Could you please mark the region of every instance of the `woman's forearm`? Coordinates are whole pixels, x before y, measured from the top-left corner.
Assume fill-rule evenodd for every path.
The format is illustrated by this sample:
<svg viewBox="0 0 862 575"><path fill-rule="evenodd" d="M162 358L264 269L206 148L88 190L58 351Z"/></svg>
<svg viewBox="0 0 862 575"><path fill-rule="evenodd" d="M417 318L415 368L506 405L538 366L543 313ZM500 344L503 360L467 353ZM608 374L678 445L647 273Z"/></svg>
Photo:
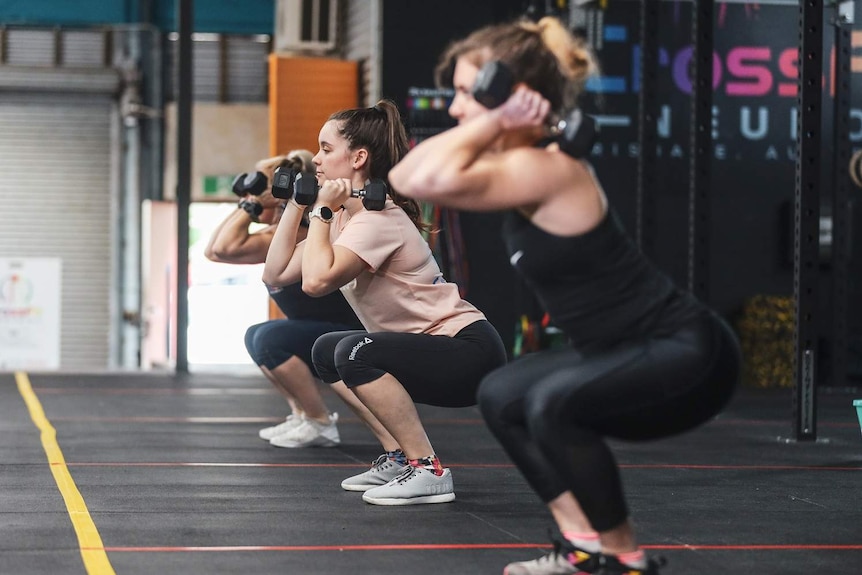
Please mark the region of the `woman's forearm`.
<svg viewBox="0 0 862 575"><path fill-rule="evenodd" d="M334 265L334 251L329 234L330 223L326 223L312 217L305 243L305 250L310 257L304 257L302 263L302 272L303 290L312 295L323 295L330 290L327 280Z"/></svg>
<svg viewBox="0 0 862 575"><path fill-rule="evenodd" d="M263 281L272 286L288 285L297 281L300 277L292 277L294 269L298 271L299 265L290 266L296 250L298 227L303 215L304 208L290 200L277 226L268 250L263 271Z"/></svg>

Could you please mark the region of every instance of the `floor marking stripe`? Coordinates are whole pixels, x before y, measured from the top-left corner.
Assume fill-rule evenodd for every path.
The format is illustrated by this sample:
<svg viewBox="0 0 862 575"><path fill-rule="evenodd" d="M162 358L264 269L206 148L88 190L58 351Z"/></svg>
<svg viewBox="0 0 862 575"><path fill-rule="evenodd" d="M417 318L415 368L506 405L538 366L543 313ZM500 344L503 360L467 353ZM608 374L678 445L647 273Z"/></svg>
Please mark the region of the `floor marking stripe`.
<svg viewBox="0 0 862 575"><path fill-rule="evenodd" d="M776 550L837 551L843 550L858 551L862 551L862 545L856 544L771 544L749 545L703 545L691 544L689 545L643 545L644 549L663 550L727 550L731 551L744 550Z"/></svg>
<svg viewBox="0 0 862 575"><path fill-rule="evenodd" d="M744 465L698 464L620 464L619 468L642 469L691 469L714 470L756 470L781 471L862 471L862 466L822 466L810 465L806 466L800 465Z"/></svg>
<svg viewBox="0 0 862 575"><path fill-rule="evenodd" d="M128 552L214 552L271 551L367 551L390 550L460 550L493 549L543 548L551 546L545 544L539 545L524 543L514 543L510 544L390 544L368 545L339 545L321 546L317 545L299 546L232 546L172 547L116 547L108 548L109 551Z"/></svg>
<svg viewBox="0 0 862 575"><path fill-rule="evenodd" d="M87 467L228 467L267 468L350 468L363 467L364 463L251 463L211 462L68 462L66 466ZM782 465L712 465L690 464L620 464L619 467L625 469L682 469L705 470L754 470L777 471L862 471L862 466L804 466ZM514 468L514 464L447 463L445 467L460 468L490 468L507 469Z"/></svg>
<svg viewBox="0 0 862 575"><path fill-rule="evenodd" d="M226 463L204 462L85 462L69 462L66 466L85 467L228 467L251 468L357 468L368 467L367 463ZM476 468L498 468L509 469L514 468L514 464L474 464L447 464L447 467Z"/></svg>
<svg viewBox="0 0 862 575"><path fill-rule="evenodd" d="M114 575L115 572L107 556L100 536L90 516L88 509L69 472L62 453L56 439L56 431L46 417L42 406L34 392L27 375L22 372L16 372L15 376L18 389L29 411L31 418L41 433L41 441L47 457L52 474L63 498L77 536L80 549L86 571L90 575Z"/></svg>
<svg viewBox="0 0 862 575"><path fill-rule="evenodd" d="M78 394L82 393L112 395L151 395L155 396L172 395L207 396L242 395L273 395L273 388L189 388L185 389L167 388L105 388L83 387L65 387L61 388L51 387L36 387L33 389L41 395L50 394Z"/></svg>
<svg viewBox="0 0 862 575"><path fill-rule="evenodd" d="M64 417L54 417L54 421L75 422L132 423L210 423L214 424L233 423L258 423L281 422L284 418L280 416L262 416L240 417L211 416L189 417L141 416L92 416ZM485 425L484 419L478 418L441 419L437 418L422 419L427 424L464 425ZM786 421L780 420L728 420L722 421L716 420L707 425L785 425ZM818 421L818 425L822 428L854 428L858 426L858 422L838 422ZM359 423L360 419L353 417L345 417L338 420L345 423Z"/></svg>
<svg viewBox="0 0 862 575"><path fill-rule="evenodd" d="M96 422L119 423L210 423L214 424L233 423L257 423L284 422L284 416L256 416L240 417L218 416L171 417L163 416L109 416L63 417L54 417L54 421L73 422ZM464 425L484 425L484 421L480 419L445 419L429 418L422 421L427 424ZM361 423L358 418L345 417L338 420L343 423Z"/></svg>
<svg viewBox="0 0 862 575"><path fill-rule="evenodd" d="M403 544L359 545L255 546L199 546L193 547L171 546L107 547L106 551L117 552L236 552L259 551L358 551L405 550L469 550L492 549L548 548L552 546L545 543L501 543L499 544ZM641 545L642 549L671 551L676 550L700 550L735 551L744 550L767 551L803 550L810 551L862 551L862 545L811 545L807 544L715 545L682 544L678 545L660 545Z"/></svg>
<svg viewBox="0 0 862 575"><path fill-rule="evenodd" d="M73 422L96 422L119 423L208 423L217 424L240 423L260 423L283 422L285 417L168 417L155 416L123 417L102 417L98 416L88 417L61 417L54 417L54 421Z"/></svg>

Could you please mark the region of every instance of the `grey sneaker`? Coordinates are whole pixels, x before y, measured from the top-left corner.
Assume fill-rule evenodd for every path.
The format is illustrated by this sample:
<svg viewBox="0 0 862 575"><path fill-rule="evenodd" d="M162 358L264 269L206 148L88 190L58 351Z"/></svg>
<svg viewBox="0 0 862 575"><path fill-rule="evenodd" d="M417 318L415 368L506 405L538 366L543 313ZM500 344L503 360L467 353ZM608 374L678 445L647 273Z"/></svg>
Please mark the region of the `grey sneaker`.
<svg viewBox="0 0 862 575"><path fill-rule="evenodd" d="M404 466L388 458L387 454L381 454L372 464L370 469L362 473L350 477L341 482L341 486L344 490L351 491L366 491L370 489L384 485L399 475Z"/></svg>
<svg viewBox="0 0 862 575"><path fill-rule="evenodd" d="M309 418L304 418L300 424L284 433L270 439L270 444L277 447L295 448L308 447L332 447L340 444L340 437L336 425L338 414L333 412L329 417L329 423L323 424Z"/></svg>
<svg viewBox="0 0 862 575"><path fill-rule="evenodd" d="M590 553L577 548L565 541L554 538L554 548L550 553L533 560L511 563L504 568L504 575L578 575L594 573L600 566L601 553Z"/></svg>
<svg viewBox="0 0 862 575"><path fill-rule="evenodd" d="M445 468L443 475L439 476L423 467L407 466L401 470L400 474L386 484L366 491L362 497L365 502L377 505L404 505L442 503L453 501L455 497L453 482L450 470Z"/></svg>
<svg viewBox="0 0 862 575"><path fill-rule="evenodd" d="M270 427L264 428L259 431L259 437L264 440L268 441L274 437L286 433L301 423L304 418L300 415L291 414L281 423Z"/></svg>

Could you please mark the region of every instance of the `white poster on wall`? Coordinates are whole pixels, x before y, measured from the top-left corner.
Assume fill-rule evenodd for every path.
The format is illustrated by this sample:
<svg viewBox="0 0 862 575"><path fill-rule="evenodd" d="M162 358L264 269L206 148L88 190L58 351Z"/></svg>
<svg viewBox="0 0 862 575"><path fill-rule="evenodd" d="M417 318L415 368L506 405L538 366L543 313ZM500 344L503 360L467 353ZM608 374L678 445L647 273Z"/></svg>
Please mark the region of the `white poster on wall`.
<svg viewBox="0 0 862 575"><path fill-rule="evenodd" d="M60 365L61 264L60 258L0 258L0 371L27 370L49 370L58 369Z"/></svg>

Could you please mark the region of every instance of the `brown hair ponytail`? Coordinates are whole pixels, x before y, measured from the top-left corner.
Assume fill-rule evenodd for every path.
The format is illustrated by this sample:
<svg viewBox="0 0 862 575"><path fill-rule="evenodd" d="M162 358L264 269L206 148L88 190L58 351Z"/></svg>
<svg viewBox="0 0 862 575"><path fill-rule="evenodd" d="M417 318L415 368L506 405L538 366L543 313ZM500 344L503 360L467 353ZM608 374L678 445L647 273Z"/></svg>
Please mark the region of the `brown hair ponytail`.
<svg viewBox="0 0 862 575"><path fill-rule="evenodd" d="M409 141L398 108L391 100L383 99L372 107L343 110L332 114L328 119L338 122L340 135L348 142L351 149L365 148L369 151L370 164L369 177L383 179L389 189L389 195L396 204L402 208L419 230L424 230L428 227L422 220L421 208L416 200L402 196L392 189L388 179L388 174L392 167L400 161L409 149Z"/></svg>

